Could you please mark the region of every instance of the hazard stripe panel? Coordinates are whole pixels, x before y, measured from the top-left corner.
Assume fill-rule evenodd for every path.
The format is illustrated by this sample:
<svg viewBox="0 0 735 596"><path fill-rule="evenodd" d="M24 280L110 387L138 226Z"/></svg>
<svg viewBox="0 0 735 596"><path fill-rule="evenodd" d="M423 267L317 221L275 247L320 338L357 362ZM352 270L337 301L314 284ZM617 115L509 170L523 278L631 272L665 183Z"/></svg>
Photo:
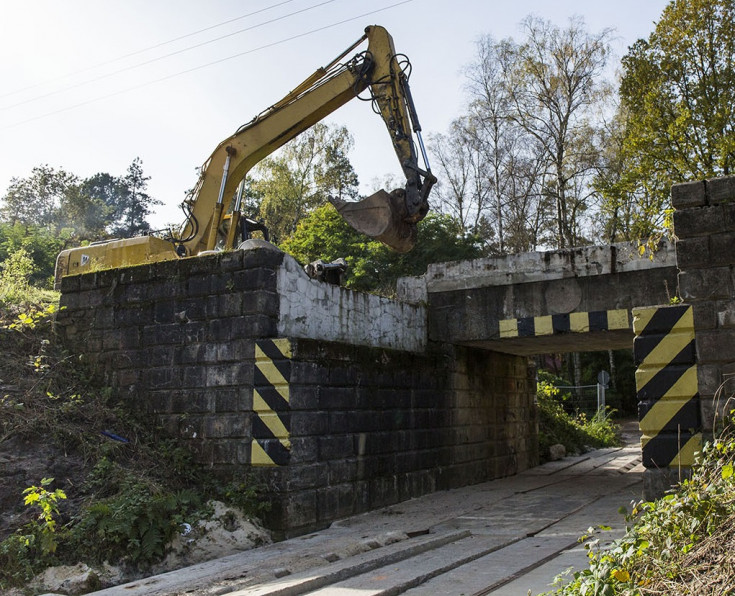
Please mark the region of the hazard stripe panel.
<svg viewBox="0 0 735 596"><path fill-rule="evenodd" d="M290 454L290 406L291 344L287 338L256 340L253 394L253 407L251 465L258 466L283 466L289 464Z"/></svg>
<svg viewBox="0 0 735 596"><path fill-rule="evenodd" d="M628 309L620 309L616 310L566 313L542 316L499 320L499 338L511 338L555 335L569 333L581 333L627 329L631 328L630 318Z"/></svg>
<svg viewBox="0 0 735 596"><path fill-rule="evenodd" d="M700 451L702 439L696 361L694 321L691 306L679 305L662 307L633 309L634 343L634 356L637 368L635 373L640 426L642 433L643 465L648 468L692 466L695 452Z"/></svg>

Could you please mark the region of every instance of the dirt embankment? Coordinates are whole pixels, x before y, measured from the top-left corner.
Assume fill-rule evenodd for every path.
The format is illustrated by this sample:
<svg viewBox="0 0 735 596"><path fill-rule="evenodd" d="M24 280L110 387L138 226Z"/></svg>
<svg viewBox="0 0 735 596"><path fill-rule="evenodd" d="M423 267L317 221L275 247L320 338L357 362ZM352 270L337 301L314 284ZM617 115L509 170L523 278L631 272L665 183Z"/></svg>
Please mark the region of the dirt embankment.
<svg viewBox="0 0 735 596"><path fill-rule="evenodd" d="M35 590L70 593L138 578L143 574L158 573L248 549L272 541L269 533L241 509L241 503L223 504L217 497L227 498L226 491L216 494L220 487L189 465L183 449L170 440L162 440L149 422L115 402L114 397L77 358L63 350L54 337L52 313L35 315L21 323L17 313L0 313L0 455L0 542L19 530L26 533L40 511L23 503L25 488L41 485L42 478L55 479L44 488L64 490L65 498L59 500L55 518L59 542L57 551L41 565L32 565L35 578L24 581ZM159 524L167 539L158 556L146 558L143 565L113 559L103 563L73 551L85 540L73 534L79 523L97 531L107 520L86 515L91 506L117 507L131 485L142 495L154 500L166 495L192 493L193 506L169 511L172 520ZM8 579L0 569L0 588L18 584L18 573ZM136 503L142 516L151 514L145 503ZM41 574L46 564L63 566ZM116 509L130 516L130 503L124 502L128 509ZM108 552L102 543L92 550ZM177 458L174 466L165 457Z"/></svg>

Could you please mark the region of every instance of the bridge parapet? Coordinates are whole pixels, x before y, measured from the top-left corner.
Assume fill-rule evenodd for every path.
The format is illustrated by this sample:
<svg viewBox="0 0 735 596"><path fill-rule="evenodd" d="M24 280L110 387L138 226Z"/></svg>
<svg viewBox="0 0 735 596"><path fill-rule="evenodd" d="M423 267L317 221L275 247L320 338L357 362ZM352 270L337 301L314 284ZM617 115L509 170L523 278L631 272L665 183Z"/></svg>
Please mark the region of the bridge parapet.
<svg viewBox="0 0 735 596"><path fill-rule="evenodd" d="M630 311L636 306L667 302L676 292L676 258L674 244L663 242L651 258L639 256L637 245L629 243L512 255L452 263L430 265L425 276L400 279L398 295L402 300L424 301L428 305L429 339L520 355L630 347L633 337Z"/></svg>
<svg viewBox="0 0 735 596"><path fill-rule="evenodd" d="M588 246L565 250L523 253L455 262L430 264L425 275L417 277L399 279L398 297L405 300L427 300L429 294L442 292L557 280L572 277L583 277L639 271L676 266L675 245L663 241L651 258L641 258L636 243L620 243L602 246Z"/></svg>

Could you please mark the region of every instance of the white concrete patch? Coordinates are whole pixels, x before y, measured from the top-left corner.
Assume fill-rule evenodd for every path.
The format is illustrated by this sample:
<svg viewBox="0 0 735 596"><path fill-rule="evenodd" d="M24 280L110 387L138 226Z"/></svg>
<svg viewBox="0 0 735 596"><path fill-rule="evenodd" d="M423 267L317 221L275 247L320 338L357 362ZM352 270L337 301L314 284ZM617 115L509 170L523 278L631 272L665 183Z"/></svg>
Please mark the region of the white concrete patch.
<svg viewBox="0 0 735 596"><path fill-rule="evenodd" d="M280 298L279 335L285 337L304 338L347 343L363 346L385 348L419 353L425 351L427 339L426 310L424 306L397 301L369 294L353 291L310 279L295 260L288 255L284 255L284 260L278 272L277 285Z"/></svg>
<svg viewBox="0 0 735 596"><path fill-rule="evenodd" d="M167 547L168 553L164 561L154 567L154 573L160 573L227 556L239 552L248 550L271 542L270 534L254 521L246 518L240 510L230 507L219 501L211 501L207 504L213 508L211 518L200 520L192 526L187 524Z"/></svg>

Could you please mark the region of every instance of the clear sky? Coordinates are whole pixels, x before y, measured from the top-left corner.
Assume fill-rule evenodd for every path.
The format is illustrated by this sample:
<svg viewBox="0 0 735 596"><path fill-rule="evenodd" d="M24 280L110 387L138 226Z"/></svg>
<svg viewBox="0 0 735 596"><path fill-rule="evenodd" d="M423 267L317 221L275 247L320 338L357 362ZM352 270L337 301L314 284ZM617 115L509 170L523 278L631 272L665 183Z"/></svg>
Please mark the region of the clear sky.
<svg viewBox="0 0 735 596"><path fill-rule="evenodd" d="M521 39L520 21L531 13L563 26L572 15L582 16L592 33L608 27L616 31L614 64L636 39L648 36L669 0L377 0L368 3L351 0L63 0L5 0L0 25L0 191L3 195L12 177L27 177L35 165L46 164L85 177L102 171L121 176L135 157L141 157L152 195L165 203L151 220L156 227L184 219L177 207L196 180L196 170L219 142L252 117L282 97L318 67L325 65L355 41L367 24L382 24L393 36L397 51L408 55L413 65L411 84L425 136L446 131L450 122L460 114L465 100L463 68L473 60L476 40L483 34ZM351 156L364 192L372 191L372 180L400 172L381 120L364 102L352 101L326 121L347 126L356 140Z"/></svg>

